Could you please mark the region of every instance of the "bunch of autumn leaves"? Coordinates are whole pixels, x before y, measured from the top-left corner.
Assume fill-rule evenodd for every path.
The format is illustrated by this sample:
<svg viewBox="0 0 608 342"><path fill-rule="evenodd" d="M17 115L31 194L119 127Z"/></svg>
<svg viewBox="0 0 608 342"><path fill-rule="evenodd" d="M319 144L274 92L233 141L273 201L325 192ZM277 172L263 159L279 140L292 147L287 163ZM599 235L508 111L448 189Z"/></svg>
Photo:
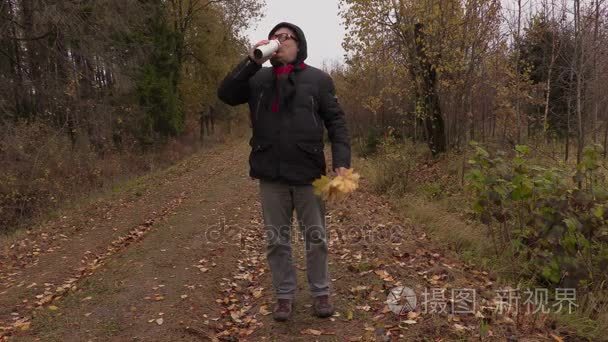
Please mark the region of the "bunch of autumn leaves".
<svg viewBox="0 0 608 342"><path fill-rule="evenodd" d="M324 175L320 178L315 180L312 184L313 185L315 194L321 196L325 200L331 203L338 202L342 200L351 192L358 188L358 186L360 175L349 168L343 175L339 175L333 178L330 178Z"/></svg>

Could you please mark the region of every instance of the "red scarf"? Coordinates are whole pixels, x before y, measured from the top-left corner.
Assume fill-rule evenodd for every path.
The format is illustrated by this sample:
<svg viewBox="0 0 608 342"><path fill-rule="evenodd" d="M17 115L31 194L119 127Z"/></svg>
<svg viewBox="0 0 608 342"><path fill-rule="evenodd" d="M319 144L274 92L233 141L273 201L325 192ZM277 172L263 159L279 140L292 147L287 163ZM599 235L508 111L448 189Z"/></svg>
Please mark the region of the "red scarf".
<svg viewBox="0 0 608 342"><path fill-rule="evenodd" d="M273 67L273 72L274 72L277 85L276 89L277 89L275 97L272 104L272 112L276 113L277 112L279 111L279 105L278 82L278 76L286 74L288 75L295 69L295 65L293 64L286 64L288 65L277 66ZM306 64L302 62L297 66L301 69L304 69L306 66Z"/></svg>

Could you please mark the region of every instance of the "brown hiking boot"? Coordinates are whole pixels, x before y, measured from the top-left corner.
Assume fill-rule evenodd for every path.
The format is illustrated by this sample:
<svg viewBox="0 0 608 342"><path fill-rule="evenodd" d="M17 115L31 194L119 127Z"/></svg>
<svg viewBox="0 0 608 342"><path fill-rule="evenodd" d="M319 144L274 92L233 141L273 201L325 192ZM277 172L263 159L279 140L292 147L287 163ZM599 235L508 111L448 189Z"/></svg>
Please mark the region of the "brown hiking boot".
<svg viewBox="0 0 608 342"><path fill-rule="evenodd" d="M284 321L288 320L291 315L293 307L293 300L289 299L278 299L273 312L273 316L276 321Z"/></svg>
<svg viewBox="0 0 608 342"><path fill-rule="evenodd" d="M315 316L322 318L331 317L334 313L334 309L333 305L329 302L329 295L322 295L320 296L314 297L313 307Z"/></svg>

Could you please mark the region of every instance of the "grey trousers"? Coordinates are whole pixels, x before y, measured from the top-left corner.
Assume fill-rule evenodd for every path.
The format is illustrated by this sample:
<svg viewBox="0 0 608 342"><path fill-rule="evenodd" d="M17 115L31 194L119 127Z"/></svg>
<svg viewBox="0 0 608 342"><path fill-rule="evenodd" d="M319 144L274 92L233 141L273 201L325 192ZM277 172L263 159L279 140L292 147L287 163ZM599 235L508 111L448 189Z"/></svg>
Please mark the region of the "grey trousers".
<svg viewBox="0 0 608 342"><path fill-rule="evenodd" d="M308 285L312 296L328 295L330 282L328 271L328 249L326 233L325 210L325 204L321 198L313 193L313 185L290 185L283 183L260 180L259 184L263 218L265 227L267 244L266 254L268 263L272 274L272 281L276 298L294 299L296 290L296 271L292 261L292 243L293 237L291 232L293 213L295 208L299 229L304 238L306 250L306 266Z"/></svg>

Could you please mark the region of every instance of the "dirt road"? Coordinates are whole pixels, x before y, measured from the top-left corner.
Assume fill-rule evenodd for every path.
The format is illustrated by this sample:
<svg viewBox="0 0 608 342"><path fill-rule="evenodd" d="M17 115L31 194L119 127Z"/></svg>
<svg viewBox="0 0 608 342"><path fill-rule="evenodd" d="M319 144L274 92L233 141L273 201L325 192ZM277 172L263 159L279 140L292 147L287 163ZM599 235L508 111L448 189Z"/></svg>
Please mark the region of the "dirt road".
<svg viewBox="0 0 608 342"><path fill-rule="evenodd" d="M344 203L328 206L328 227L330 239L330 267L336 315L329 320L312 317L306 280L302 241L296 236L294 240L299 281L295 315L289 323L275 323L270 313L273 301L269 270L266 263L257 182L247 176L248 143L239 141L211 147L170 168L129 182L117 190L65 211L40 226L2 242L0 253L0 340L23 341L196 341L204 340L341 341L408 340L412 341L485 340L555 340L543 318L519 320L493 313L492 306L496 285L492 275L469 267L444 251L426 236L417 223L399 217L384 198L368 190L364 174L361 189ZM445 297L435 294L439 311L419 308L417 312L399 316L390 311L386 302L388 290L400 285L411 287L419 296L427 290L443 288ZM450 314L453 289L475 289L476 307L470 313Z"/></svg>

